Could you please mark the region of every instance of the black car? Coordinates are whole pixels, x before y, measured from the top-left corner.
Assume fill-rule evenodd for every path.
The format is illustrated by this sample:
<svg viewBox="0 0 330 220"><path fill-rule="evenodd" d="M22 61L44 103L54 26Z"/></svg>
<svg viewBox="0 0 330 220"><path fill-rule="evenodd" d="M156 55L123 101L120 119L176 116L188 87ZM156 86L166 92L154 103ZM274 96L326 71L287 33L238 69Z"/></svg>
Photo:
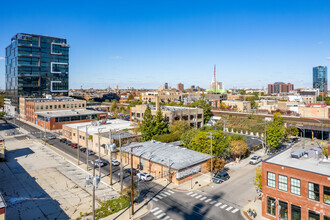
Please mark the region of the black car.
<svg viewBox="0 0 330 220"><path fill-rule="evenodd" d="M68 140L66 138L62 138L61 137L60 142L64 143Z"/></svg>
<svg viewBox="0 0 330 220"><path fill-rule="evenodd" d="M81 151L85 153L87 149L85 148L80 148L80 152Z"/></svg>
<svg viewBox="0 0 330 220"><path fill-rule="evenodd" d="M128 168L124 170L125 172L130 174L131 173L131 169L129 168ZM133 175L135 176L138 172L134 167L133 170Z"/></svg>
<svg viewBox="0 0 330 220"><path fill-rule="evenodd" d="M228 173L226 172L220 172L213 177L213 182L216 183L221 183L229 179L230 177Z"/></svg>
<svg viewBox="0 0 330 220"><path fill-rule="evenodd" d="M67 145L71 145L72 143L72 142L68 140L65 142Z"/></svg>

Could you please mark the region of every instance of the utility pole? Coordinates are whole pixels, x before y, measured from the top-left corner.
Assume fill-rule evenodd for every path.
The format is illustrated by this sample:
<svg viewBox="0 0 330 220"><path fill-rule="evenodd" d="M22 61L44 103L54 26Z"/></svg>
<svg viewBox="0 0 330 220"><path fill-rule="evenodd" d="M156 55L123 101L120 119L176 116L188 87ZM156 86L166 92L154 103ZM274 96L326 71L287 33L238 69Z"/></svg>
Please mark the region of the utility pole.
<svg viewBox="0 0 330 220"><path fill-rule="evenodd" d="M98 148L99 162L98 163L99 167L98 165L99 171L99 175L101 178L101 169L100 162L101 164L100 150L100 128L98 128Z"/></svg>
<svg viewBox="0 0 330 220"><path fill-rule="evenodd" d="M93 167L93 202L92 206L93 212L93 220L95 220L95 186L94 182L95 176L95 162L94 160Z"/></svg>
<svg viewBox="0 0 330 220"><path fill-rule="evenodd" d="M46 126L47 118L45 118L44 125L44 141L45 139L44 144L45 146L46 144Z"/></svg>
<svg viewBox="0 0 330 220"><path fill-rule="evenodd" d="M209 132L210 135L206 137L211 139L211 147L210 145L211 151L211 170L210 181L212 181L213 171L213 133L211 132Z"/></svg>
<svg viewBox="0 0 330 220"><path fill-rule="evenodd" d="M121 139L121 135L119 132L119 139L120 155L120 179L121 189L121 193L123 190L123 173L122 158L122 150Z"/></svg>
<svg viewBox="0 0 330 220"><path fill-rule="evenodd" d="M133 179L133 153L132 155L133 151L133 147L131 147L131 159L130 157L131 161L131 201L132 215L134 215L134 194Z"/></svg>
<svg viewBox="0 0 330 220"><path fill-rule="evenodd" d="M86 162L87 168L87 172L89 167L88 161L89 163L88 158L89 153L88 150L88 127L86 124L86 134L85 132L86 136L85 140L86 144L86 156L87 160Z"/></svg>
<svg viewBox="0 0 330 220"><path fill-rule="evenodd" d="M80 151L79 144L79 138L80 140L79 133L79 126L77 126L77 164L79 167L79 161L80 163L79 159L80 161L79 152Z"/></svg>
<svg viewBox="0 0 330 220"><path fill-rule="evenodd" d="M109 167L110 165L110 185L112 185L112 152L111 148L112 140L112 136L111 129L109 129L109 150L110 160L109 160L110 162Z"/></svg>

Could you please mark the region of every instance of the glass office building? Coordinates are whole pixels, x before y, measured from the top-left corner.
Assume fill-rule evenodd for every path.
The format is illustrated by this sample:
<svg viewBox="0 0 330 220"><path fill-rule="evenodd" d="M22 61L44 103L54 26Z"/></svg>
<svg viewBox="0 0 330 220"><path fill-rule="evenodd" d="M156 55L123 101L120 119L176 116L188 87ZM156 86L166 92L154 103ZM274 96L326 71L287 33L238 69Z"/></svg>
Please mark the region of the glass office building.
<svg viewBox="0 0 330 220"><path fill-rule="evenodd" d="M325 66L318 66L313 68L313 88L319 89L319 91L323 93L327 93L327 86L328 82L327 77L327 67Z"/></svg>
<svg viewBox="0 0 330 220"><path fill-rule="evenodd" d="M46 95L61 96L67 96L68 94L69 76L69 46L67 43L66 39L40 35L17 33L11 40L11 44L6 49L6 97L10 99L12 105L18 107L18 103L19 97L42 97Z"/></svg>

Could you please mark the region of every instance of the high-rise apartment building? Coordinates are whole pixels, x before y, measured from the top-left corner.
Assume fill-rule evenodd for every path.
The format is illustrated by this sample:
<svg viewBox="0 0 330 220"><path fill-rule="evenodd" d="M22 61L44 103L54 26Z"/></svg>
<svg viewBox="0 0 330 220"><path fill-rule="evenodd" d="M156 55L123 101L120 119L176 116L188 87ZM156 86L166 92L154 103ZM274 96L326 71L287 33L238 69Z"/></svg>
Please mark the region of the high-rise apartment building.
<svg viewBox="0 0 330 220"><path fill-rule="evenodd" d="M48 94L55 96L67 96L69 87L69 46L66 39L40 35L17 33L11 40L11 44L6 49L6 97L10 99L12 105L18 107L19 97L41 97Z"/></svg>
<svg viewBox="0 0 330 220"><path fill-rule="evenodd" d="M327 87L328 83L327 76L327 67L325 66L318 66L313 68L313 88L319 89L319 91L323 93L327 93Z"/></svg>
<svg viewBox="0 0 330 220"><path fill-rule="evenodd" d="M184 89L184 85L182 83L178 83L177 86L177 90L183 91Z"/></svg>
<svg viewBox="0 0 330 220"><path fill-rule="evenodd" d="M164 88L162 89L167 90L168 90L169 86L168 88L168 83L164 83Z"/></svg>
<svg viewBox="0 0 330 220"><path fill-rule="evenodd" d="M272 94L287 93L293 90L294 90L294 85L290 83L287 84L282 82L276 82L273 84L268 84L268 94Z"/></svg>

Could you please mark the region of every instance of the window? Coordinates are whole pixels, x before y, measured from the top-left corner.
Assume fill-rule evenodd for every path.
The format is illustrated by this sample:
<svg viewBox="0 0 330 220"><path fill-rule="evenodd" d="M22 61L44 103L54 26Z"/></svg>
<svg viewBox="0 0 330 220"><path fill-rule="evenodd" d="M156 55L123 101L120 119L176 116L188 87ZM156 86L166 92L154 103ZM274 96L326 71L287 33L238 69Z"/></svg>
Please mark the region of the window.
<svg viewBox="0 0 330 220"><path fill-rule="evenodd" d="M294 206L296 205L291 204L291 220L301 220L301 208L298 206Z"/></svg>
<svg viewBox="0 0 330 220"><path fill-rule="evenodd" d="M287 176L282 175L278 175L279 179L278 182L279 180L278 185L278 189L283 191L287 192Z"/></svg>
<svg viewBox="0 0 330 220"><path fill-rule="evenodd" d="M79 109L81 107L81 103L79 103Z"/></svg>
<svg viewBox="0 0 330 220"><path fill-rule="evenodd" d="M37 110L39 110L39 106L37 104L36 109Z"/></svg>
<svg viewBox="0 0 330 220"><path fill-rule="evenodd" d="M291 178L291 193L296 195L300 195L300 181L299 179Z"/></svg>
<svg viewBox="0 0 330 220"><path fill-rule="evenodd" d="M268 197L267 198L267 214L269 214L275 216L276 216L276 200L274 198Z"/></svg>
<svg viewBox="0 0 330 220"><path fill-rule="evenodd" d="M280 220L288 220L288 204L287 202L279 201L279 207L280 211L279 209L280 215Z"/></svg>
<svg viewBox="0 0 330 220"><path fill-rule="evenodd" d="M308 183L308 195L309 199L316 201L320 201L319 198L319 185L314 183Z"/></svg>
<svg viewBox="0 0 330 220"><path fill-rule="evenodd" d="M45 109L48 109L48 105L47 106L46 104Z"/></svg>
<svg viewBox="0 0 330 220"><path fill-rule="evenodd" d="M72 110L74 105L72 104L71 104L71 105Z"/></svg>
<svg viewBox="0 0 330 220"><path fill-rule="evenodd" d="M54 108L57 109L57 105L54 105Z"/></svg>
<svg viewBox="0 0 330 220"><path fill-rule="evenodd" d="M59 110L61 107L61 105L58 105Z"/></svg>
<svg viewBox="0 0 330 220"><path fill-rule="evenodd" d="M67 104L67 108L69 108L69 104Z"/></svg>
<svg viewBox="0 0 330 220"><path fill-rule="evenodd" d="M75 104L75 108L77 108L77 104Z"/></svg>
<svg viewBox="0 0 330 220"><path fill-rule="evenodd" d="M329 216L325 216L324 214L324 220L330 220L330 217Z"/></svg>
<svg viewBox="0 0 330 220"><path fill-rule="evenodd" d="M310 209L308 215L308 220L320 220L320 214L312 211Z"/></svg>
<svg viewBox="0 0 330 220"><path fill-rule="evenodd" d="M324 199L323 198L324 203L330 205L330 187L324 186L323 185L323 189Z"/></svg>
<svg viewBox="0 0 330 220"><path fill-rule="evenodd" d="M82 107L85 107L85 104L82 104Z"/></svg>
<svg viewBox="0 0 330 220"><path fill-rule="evenodd" d="M63 104L63 108L65 108L65 104Z"/></svg>
<svg viewBox="0 0 330 220"><path fill-rule="evenodd" d="M269 172L267 172L267 186L274 188L275 188L275 182L276 180L275 173Z"/></svg>
<svg viewBox="0 0 330 220"><path fill-rule="evenodd" d="M140 113L137 113L137 117L139 118L140 117Z"/></svg>
<svg viewBox="0 0 330 220"><path fill-rule="evenodd" d="M43 110L43 105L41 105L41 110Z"/></svg>
<svg viewBox="0 0 330 220"><path fill-rule="evenodd" d="M50 109L52 109L52 105L50 105Z"/></svg>
<svg viewBox="0 0 330 220"><path fill-rule="evenodd" d="M75 133L73 133L73 136L75 136Z"/></svg>

